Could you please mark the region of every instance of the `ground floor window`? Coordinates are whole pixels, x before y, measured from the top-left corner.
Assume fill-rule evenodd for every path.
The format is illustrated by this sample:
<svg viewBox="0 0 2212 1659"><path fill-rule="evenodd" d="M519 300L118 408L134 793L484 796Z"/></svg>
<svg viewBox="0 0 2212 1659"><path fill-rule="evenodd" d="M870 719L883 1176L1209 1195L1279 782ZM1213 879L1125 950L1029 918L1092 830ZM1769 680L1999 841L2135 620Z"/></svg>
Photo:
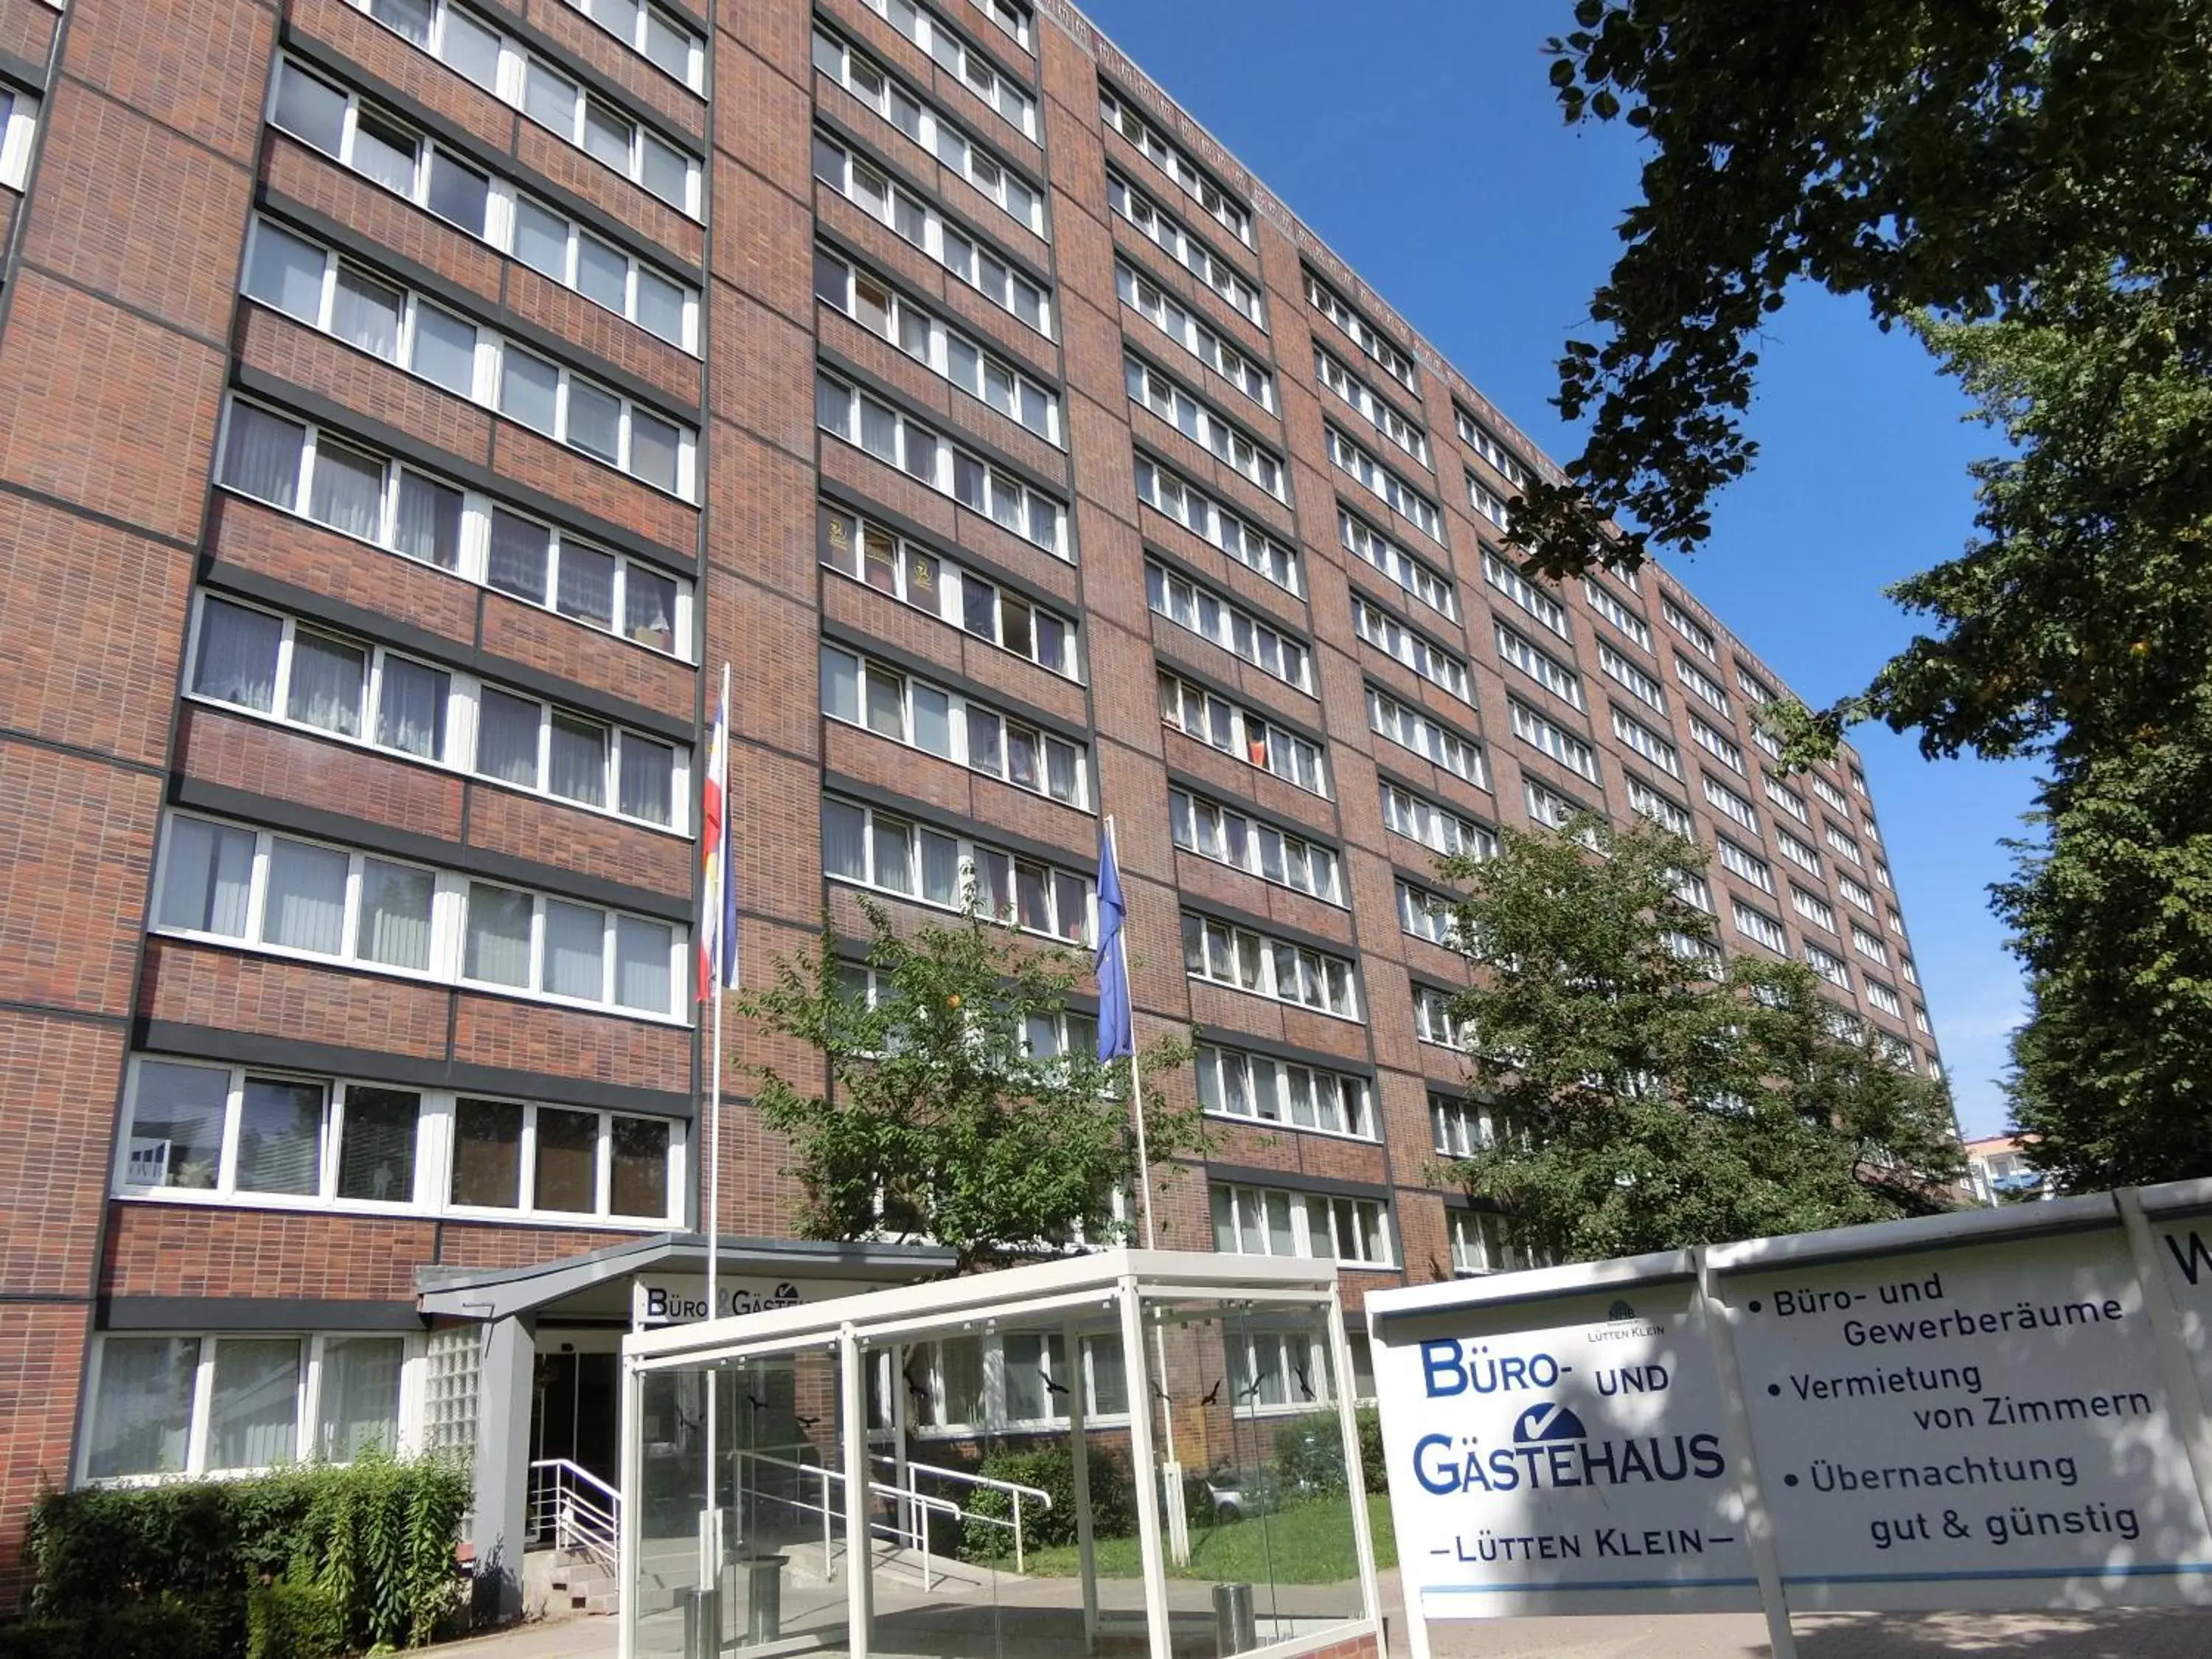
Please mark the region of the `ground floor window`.
<svg viewBox="0 0 2212 1659"><path fill-rule="evenodd" d="M345 1463L368 1449L402 1450L407 1439L404 1405L415 1345L402 1335L254 1333L106 1334L97 1340L82 1476L93 1481L244 1472L305 1460Z"/></svg>
<svg viewBox="0 0 2212 1659"><path fill-rule="evenodd" d="M919 1429L958 1434L985 1429L1010 1430L1066 1425L1079 1369L1086 1420L1126 1418L1129 1405L1119 1338L1085 1338L1079 1343L1079 1364L1072 1363L1062 1336L1030 1333L957 1337L921 1344L904 1349L900 1376L889 1376L889 1354L878 1355L871 1379L872 1419L879 1429L891 1426L888 1389L894 1386L906 1392L906 1420Z"/></svg>

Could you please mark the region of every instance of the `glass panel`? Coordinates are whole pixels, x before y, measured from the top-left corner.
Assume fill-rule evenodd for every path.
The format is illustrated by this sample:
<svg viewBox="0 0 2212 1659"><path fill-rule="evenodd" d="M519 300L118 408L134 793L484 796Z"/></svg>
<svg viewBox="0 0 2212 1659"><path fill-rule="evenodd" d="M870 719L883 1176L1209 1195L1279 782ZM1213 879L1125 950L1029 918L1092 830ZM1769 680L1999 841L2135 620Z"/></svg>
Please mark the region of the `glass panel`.
<svg viewBox="0 0 2212 1659"><path fill-rule="evenodd" d="M526 114L572 140L575 133L576 86L534 59L527 64L524 106Z"/></svg>
<svg viewBox="0 0 2212 1659"><path fill-rule="evenodd" d="M594 806L605 805L610 733L606 726L555 711L550 723L549 788L553 794Z"/></svg>
<svg viewBox="0 0 2212 1659"><path fill-rule="evenodd" d="M544 713L540 705L485 686L479 696L476 770L481 775L533 789L538 787L539 738Z"/></svg>
<svg viewBox="0 0 2212 1659"><path fill-rule="evenodd" d="M395 544L398 552L451 571L458 568L464 499L462 493L410 471L403 471L399 484Z"/></svg>
<svg viewBox="0 0 2212 1659"><path fill-rule="evenodd" d="M866 815L860 808L824 798L822 807L823 866L827 875L863 881L866 880Z"/></svg>
<svg viewBox="0 0 2212 1659"><path fill-rule="evenodd" d="M949 758L952 756L951 705L949 695L933 687L917 684L913 689L914 740L917 746L933 754Z"/></svg>
<svg viewBox="0 0 2212 1659"><path fill-rule="evenodd" d="M622 735L619 761L619 810L626 815L665 826L672 822L674 748L627 732Z"/></svg>
<svg viewBox="0 0 2212 1659"><path fill-rule="evenodd" d="M417 302L410 365L416 373L464 397L474 397L477 331L473 325L436 307Z"/></svg>
<svg viewBox="0 0 2212 1659"><path fill-rule="evenodd" d="M100 1379L88 1426L88 1477L98 1480L129 1475L181 1473L185 1469L201 1345L198 1337L105 1337L100 1345Z"/></svg>
<svg viewBox="0 0 2212 1659"><path fill-rule="evenodd" d="M445 61L469 79L488 88L495 88L499 58L498 36L451 5L447 6L441 54Z"/></svg>
<svg viewBox="0 0 2212 1659"><path fill-rule="evenodd" d="M274 124L335 157L340 154L348 100L343 94L287 62L283 68L273 116Z"/></svg>
<svg viewBox="0 0 2212 1659"><path fill-rule="evenodd" d="M686 295L683 288L641 266L636 273L636 320L641 325L671 343L683 344L685 331Z"/></svg>
<svg viewBox="0 0 2212 1659"><path fill-rule="evenodd" d="M678 489L681 437L678 428L634 409L630 419L630 448L629 470L635 477L672 494Z"/></svg>
<svg viewBox="0 0 2212 1659"><path fill-rule="evenodd" d="M569 223L527 198L518 198L514 208L514 252L516 258L564 285L568 280Z"/></svg>
<svg viewBox="0 0 2212 1659"><path fill-rule="evenodd" d="M371 540L380 538L385 470L380 459L323 437L319 438L308 499L308 515L336 530Z"/></svg>
<svg viewBox="0 0 2212 1659"><path fill-rule="evenodd" d="M234 404L231 409L224 457L223 482L233 488L289 511L297 506L301 459L306 438L306 428L249 404Z"/></svg>
<svg viewBox="0 0 2212 1659"><path fill-rule="evenodd" d="M411 198L414 193L418 139L406 129L363 109L357 112L351 158L352 165L368 178Z"/></svg>
<svg viewBox="0 0 2212 1659"><path fill-rule="evenodd" d="M161 926L242 938L246 930L255 838L252 833L185 817L171 820L158 921Z"/></svg>
<svg viewBox="0 0 2212 1659"><path fill-rule="evenodd" d="M244 1081L234 1185L239 1191L313 1196L319 1192L325 1090L319 1084L249 1077Z"/></svg>
<svg viewBox="0 0 2212 1659"><path fill-rule="evenodd" d="M520 1105L463 1097L456 1103L451 1201L456 1204L512 1209L520 1204L520 1153L524 1110Z"/></svg>
<svg viewBox="0 0 2212 1659"><path fill-rule="evenodd" d="M447 674L411 660L386 656L379 674L377 742L385 746L432 760L443 757L446 709L450 680Z"/></svg>
<svg viewBox="0 0 2212 1659"><path fill-rule="evenodd" d="M690 164L682 154L647 132L642 136L643 169L641 181L648 191L680 209L688 211Z"/></svg>
<svg viewBox="0 0 2212 1659"><path fill-rule="evenodd" d="M670 963L674 941L673 929L670 926L620 915L617 918L616 1001L620 1006L661 1014L671 1012L673 985Z"/></svg>
<svg viewBox="0 0 2212 1659"><path fill-rule="evenodd" d="M500 405L502 413L548 434L556 433L558 410L559 371L554 365L509 346L503 350Z"/></svg>
<svg viewBox="0 0 2212 1659"><path fill-rule="evenodd" d="M624 174L629 173L633 132L632 125L597 100L586 100L583 147L588 154Z"/></svg>
<svg viewBox="0 0 2212 1659"><path fill-rule="evenodd" d="M129 1186L212 1189L217 1182L231 1074L226 1070L147 1060L138 1066L125 1180Z"/></svg>
<svg viewBox="0 0 2212 1659"><path fill-rule="evenodd" d="M319 1414L314 1455L331 1462L347 1462L365 1449L396 1450L400 1387L404 1352L404 1340L397 1337L327 1337L322 1343Z"/></svg>
<svg viewBox="0 0 2212 1659"><path fill-rule="evenodd" d="M595 238L579 234L577 287L586 297L621 315L628 313L629 259L622 252Z"/></svg>
<svg viewBox="0 0 2212 1659"><path fill-rule="evenodd" d="M247 295L286 313L311 325L319 325L326 257L321 248L264 221L255 228L252 250L243 288Z"/></svg>
<svg viewBox="0 0 2212 1659"><path fill-rule="evenodd" d="M477 981L520 988L529 987L532 899L528 894L472 882L468 894L463 976Z"/></svg>
<svg viewBox="0 0 2212 1659"><path fill-rule="evenodd" d="M295 630L286 712L289 719L352 738L360 734L362 705L367 681L367 653L362 648L302 629Z"/></svg>
<svg viewBox="0 0 2212 1659"><path fill-rule="evenodd" d="M259 1468L289 1461L297 1455L301 1345L299 1339L222 1339L216 1342L205 1466L211 1470Z"/></svg>
<svg viewBox="0 0 2212 1659"><path fill-rule="evenodd" d="M476 236L485 236L489 182L486 175L461 163L442 149L433 152L428 204L430 210Z"/></svg>
<svg viewBox="0 0 2212 1659"><path fill-rule="evenodd" d="M599 1126L599 1114L542 1107L538 1110L533 1208L590 1213L597 1209L597 1155Z"/></svg>
<svg viewBox="0 0 2212 1659"><path fill-rule="evenodd" d="M341 265L337 274L330 331L340 339L389 361L397 361L405 299L404 290L349 266Z"/></svg>
<svg viewBox="0 0 2212 1659"><path fill-rule="evenodd" d="M403 35L415 44L427 50L430 46L434 9L431 0L369 0L368 9L370 15Z"/></svg>
<svg viewBox="0 0 2212 1659"><path fill-rule="evenodd" d="M495 508L491 514L491 533L487 578L489 586L541 605L545 602L551 532L544 526Z"/></svg>
<svg viewBox="0 0 2212 1659"><path fill-rule="evenodd" d="M668 1185L672 1127L665 1121L617 1115L611 1119L610 1210L616 1215L660 1218L669 1211Z"/></svg>
<svg viewBox="0 0 2212 1659"><path fill-rule="evenodd" d="M335 1196L344 1199L404 1203L413 1200L415 1156L421 1097L409 1091L349 1085L344 1094Z"/></svg>
<svg viewBox="0 0 2212 1659"><path fill-rule="evenodd" d="M543 988L548 993L594 1001L605 1000L605 912L548 899L545 907L545 939Z"/></svg>
<svg viewBox="0 0 2212 1659"><path fill-rule="evenodd" d="M622 406L619 399L589 383L572 378L569 385L566 434L568 442L596 457L611 463L620 464Z"/></svg>
<svg viewBox="0 0 2212 1659"><path fill-rule="evenodd" d="M624 574L624 630L631 640L665 652L676 650L675 620L678 589L675 580L642 568L633 562Z"/></svg>
<svg viewBox="0 0 2212 1659"><path fill-rule="evenodd" d="M688 84L690 77L691 37L656 8L647 11L645 46L646 56L660 69Z"/></svg>
<svg viewBox="0 0 2212 1659"><path fill-rule="evenodd" d="M617 562L612 556L576 544L564 542L561 553L556 607L563 613L611 629L613 623L613 596Z"/></svg>
<svg viewBox="0 0 2212 1659"><path fill-rule="evenodd" d="M266 714L273 709L278 653L283 623L276 617L210 598L203 601L200 634L194 666L193 690L201 695Z"/></svg>
<svg viewBox="0 0 2212 1659"><path fill-rule="evenodd" d="M272 843L262 937L269 944L329 955L337 955L342 948L349 856L338 850L277 838Z"/></svg>

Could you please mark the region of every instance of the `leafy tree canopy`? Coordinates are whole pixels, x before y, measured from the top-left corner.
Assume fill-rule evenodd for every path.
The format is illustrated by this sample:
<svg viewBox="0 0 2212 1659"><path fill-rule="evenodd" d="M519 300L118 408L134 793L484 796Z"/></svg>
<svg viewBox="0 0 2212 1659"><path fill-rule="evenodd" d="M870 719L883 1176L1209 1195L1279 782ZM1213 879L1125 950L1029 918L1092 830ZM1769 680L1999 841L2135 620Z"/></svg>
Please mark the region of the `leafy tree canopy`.
<svg viewBox="0 0 2212 1659"><path fill-rule="evenodd" d="M1944 1091L1883 1054L1803 965L1738 954L1721 966L1709 916L1681 896L1705 862L1693 844L1649 825L1619 830L1587 814L1563 833L1504 831L1497 857L1443 860L1443 873L1464 890L1455 908L1455 938L1478 966L1475 984L1455 1000L1469 1044L1470 1096L1506 1127L1474 1157L1447 1166L1444 1177L1502 1206L1516 1240L1558 1260L1583 1260L1890 1218L1936 1209L1960 1164Z"/></svg>
<svg viewBox="0 0 2212 1659"><path fill-rule="evenodd" d="M1094 1028L1067 1003L1088 963L972 914L959 923L901 926L883 908L864 903L872 932L864 963L842 957L827 929L817 951L779 964L769 987L738 1000L744 1013L820 1054L828 1086L801 1080L773 1065L757 1066L754 1101L771 1127L790 1138L802 1195L800 1232L817 1238L931 1240L956 1252L956 1272L970 1271L1061 1247L1078 1235L1096 1243L1122 1237L1115 1194L1135 1205L1140 1170L1126 1064L1097 1059ZM1146 1087L1147 1153L1158 1164L1203 1146L1202 1124L1194 1111L1172 1104ZM1168 1040L1140 1056L1148 1080L1183 1063L1188 1047Z"/></svg>

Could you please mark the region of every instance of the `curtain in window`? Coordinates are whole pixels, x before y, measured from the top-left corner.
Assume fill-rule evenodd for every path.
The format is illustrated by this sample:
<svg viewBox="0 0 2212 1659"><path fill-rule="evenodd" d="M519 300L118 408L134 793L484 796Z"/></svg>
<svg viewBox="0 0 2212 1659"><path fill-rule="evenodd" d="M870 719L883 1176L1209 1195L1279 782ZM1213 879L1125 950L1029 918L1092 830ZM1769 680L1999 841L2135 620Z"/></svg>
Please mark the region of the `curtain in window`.
<svg viewBox="0 0 2212 1659"><path fill-rule="evenodd" d="M349 855L333 849L276 838L273 843L262 933L267 943L337 956L342 950Z"/></svg>
<svg viewBox="0 0 2212 1659"><path fill-rule="evenodd" d="M539 705L487 687L480 693L475 769L481 775L534 789L538 782L538 743L542 712Z"/></svg>
<svg viewBox="0 0 2212 1659"><path fill-rule="evenodd" d="M320 437L310 483L308 515L337 531L374 541L380 537L385 471L381 461L370 454Z"/></svg>
<svg viewBox="0 0 2212 1659"><path fill-rule="evenodd" d="M523 988L530 984L531 932L532 901L528 894L472 882L468 894L464 974L468 979Z"/></svg>
<svg viewBox="0 0 2212 1659"><path fill-rule="evenodd" d="M272 710L283 623L278 618L210 598L203 602L200 636L194 669L193 690L199 694L265 714Z"/></svg>
<svg viewBox="0 0 2212 1659"><path fill-rule="evenodd" d="M678 590L674 581L644 570L633 562L628 568L624 582L624 628L630 639L666 652L675 649L674 623Z"/></svg>
<svg viewBox="0 0 2212 1659"><path fill-rule="evenodd" d="M600 627L612 628L614 615L614 586L617 562L611 555L564 541L559 564L557 608L566 615L586 620Z"/></svg>
<svg viewBox="0 0 2212 1659"><path fill-rule="evenodd" d="M389 361L398 361L404 298L403 291L350 268L341 266L337 278L332 313L331 332L340 339Z"/></svg>
<svg viewBox="0 0 2212 1659"><path fill-rule="evenodd" d="M605 989L605 913L596 909L548 900L545 908L545 951L544 988L552 994L597 1001L603 1000Z"/></svg>
<svg viewBox="0 0 2212 1659"><path fill-rule="evenodd" d="M417 663L387 656L382 666L379 696L377 740L383 745L428 759L439 759L443 754L445 714L449 684L447 675Z"/></svg>
<svg viewBox="0 0 2212 1659"><path fill-rule="evenodd" d="M296 506L301 460L306 437L306 428L248 404L234 404L231 410L224 459L223 482L234 489L289 510Z"/></svg>
<svg viewBox="0 0 2212 1659"><path fill-rule="evenodd" d="M164 926L242 938L246 929L255 838L252 833L181 816L172 820L159 921Z"/></svg>
<svg viewBox="0 0 2212 1659"><path fill-rule="evenodd" d="M866 879L866 820L861 809L825 798L822 805L823 864L827 873L858 880Z"/></svg>
<svg viewBox="0 0 2212 1659"><path fill-rule="evenodd" d="M348 1462L365 1449L394 1450L396 1447L399 1392L404 1352L403 1340L396 1337L328 1337L323 1342L315 1455L331 1462Z"/></svg>
<svg viewBox="0 0 2212 1659"><path fill-rule="evenodd" d="M487 580L490 586L543 605L546 596L550 534L544 526L495 508L493 512Z"/></svg>
<svg viewBox="0 0 2212 1659"><path fill-rule="evenodd" d="M605 726L555 713L551 720L549 788L558 796L596 806L605 805L609 732Z"/></svg>
<svg viewBox="0 0 2212 1659"><path fill-rule="evenodd" d="M185 1337L131 1338L110 1336L101 1340L99 1383L91 1413L87 1474L94 1480L126 1475L183 1472L185 1463L200 1349L199 1339Z"/></svg>
<svg viewBox="0 0 2212 1659"><path fill-rule="evenodd" d="M361 709L367 672L366 653L361 649L301 628L295 630L287 710L289 718L349 737L360 735Z"/></svg>
<svg viewBox="0 0 2212 1659"><path fill-rule="evenodd" d="M336 1194L338 1198L406 1203L414 1196L414 1161L420 1113L420 1097L410 1091L349 1086L344 1097Z"/></svg>
<svg viewBox="0 0 2212 1659"><path fill-rule="evenodd" d="M239 1191L311 1196L319 1193L325 1096L321 1085L278 1079L247 1077L243 1089L234 1185Z"/></svg>
<svg viewBox="0 0 2212 1659"><path fill-rule="evenodd" d="M363 863L362 893L356 953L365 960L395 967L424 970L429 967L434 879L430 872L368 857Z"/></svg>
<svg viewBox="0 0 2212 1659"><path fill-rule="evenodd" d="M368 9L373 17L426 50L429 49L434 12L431 0L369 0Z"/></svg>
<svg viewBox="0 0 2212 1659"><path fill-rule="evenodd" d="M673 934L670 927L627 916L617 917L616 1001L622 1006L662 1014L671 1012L672 988L670 966Z"/></svg>
<svg viewBox="0 0 2212 1659"><path fill-rule="evenodd" d="M293 1460L297 1455L301 1344L298 1339L270 1340L225 1338L216 1342L205 1466L211 1470L259 1468Z"/></svg>
<svg viewBox="0 0 2212 1659"><path fill-rule="evenodd" d="M403 472L398 491L395 543L397 550L408 556L451 571L458 567L464 499L461 493L410 472Z"/></svg>
<svg viewBox="0 0 2212 1659"><path fill-rule="evenodd" d="M625 814L665 826L671 822L673 785L673 748L625 732L622 737L619 758L620 810Z"/></svg>
<svg viewBox="0 0 2212 1659"><path fill-rule="evenodd" d="M352 166L368 177L407 198L413 198L418 141L406 130L363 111L357 111L352 155Z"/></svg>

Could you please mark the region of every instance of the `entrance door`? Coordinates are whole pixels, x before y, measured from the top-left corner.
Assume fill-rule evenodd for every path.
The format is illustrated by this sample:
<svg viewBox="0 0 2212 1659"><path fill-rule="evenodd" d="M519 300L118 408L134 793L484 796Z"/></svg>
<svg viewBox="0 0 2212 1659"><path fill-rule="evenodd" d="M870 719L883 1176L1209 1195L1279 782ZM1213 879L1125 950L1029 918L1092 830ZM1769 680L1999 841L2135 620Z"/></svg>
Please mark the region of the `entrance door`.
<svg viewBox="0 0 2212 1659"><path fill-rule="evenodd" d="M537 1358L532 1431L533 1461L568 1460L613 1486L619 1480L619 1354L611 1352L540 1352Z"/></svg>

